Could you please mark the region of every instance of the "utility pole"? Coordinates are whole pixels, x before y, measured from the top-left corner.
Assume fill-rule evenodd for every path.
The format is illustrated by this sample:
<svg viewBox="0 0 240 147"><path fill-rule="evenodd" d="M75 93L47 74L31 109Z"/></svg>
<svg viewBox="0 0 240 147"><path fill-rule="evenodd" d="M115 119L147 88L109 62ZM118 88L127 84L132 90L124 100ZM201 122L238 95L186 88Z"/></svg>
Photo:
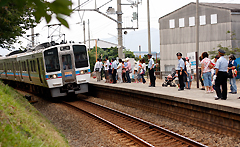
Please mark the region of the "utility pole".
<svg viewBox="0 0 240 147"><path fill-rule="evenodd" d="M83 30L84 40L84 44L86 44L85 33L85 21L83 21Z"/></svg>
<svg viewBox="0 0 240 147"><path fill-rule="evenodd" d="M147 0L147 13L148 27L148 53L151 54L151 40L150 27L150 18L149 5L149 0Z"/></svg>
<svg viewBox="0 0 240 147"><path fill-rule="evenodd" d="M97 61L97 44L98 40L96 38L95 42L95 46L96 54L96 63Z"/></svg>
<svg viewBox="0 0 240 147"><path fill-rule="evenodd" d="M118 47L119 45L118 50L118 56L121 60L123 57L123 45L122 30L122 23L119 22L122 22L122 15L121 4L121 0L117 0L117 18L118 24L117 22L118 28Z"/></svg>
<svg viewBox="0 0 240 147"><path fill-rule="evenodd" d="M89 52L90 50L90 23L88 18L88 38L89 48Z"/></svg>
<svg viewBox="0 0 240 147"><path fill-rule="evenodd" d="M34 47L34 28L32 26L31 30L32 42L32 47Z"/></svg>
<svg viewBox="0 0 240 147"><path fill-rule="evenodd" d="M196 27L196 56L195 54L196 58L196 76L197 84L197 88L199 88L199 75L198 64L199 66L198 62L199 64L198 60L199 46L199 0L196 0L196 25L195 23Z"/></svg>

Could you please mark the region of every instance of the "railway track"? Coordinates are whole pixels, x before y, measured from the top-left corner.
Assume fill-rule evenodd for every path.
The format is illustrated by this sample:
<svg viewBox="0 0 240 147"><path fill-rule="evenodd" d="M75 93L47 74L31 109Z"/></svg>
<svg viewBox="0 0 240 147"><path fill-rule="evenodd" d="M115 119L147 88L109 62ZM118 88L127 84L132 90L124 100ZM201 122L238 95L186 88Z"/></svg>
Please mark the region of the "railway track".
<svg viewBox="0 0 240 147"><path fill-rule="evenodd" d="M115 129L119 133L123 134L128 139L126 147L127 146L169 146L182 147L180 146L187 147L207 147L204 145L188 138L166 129L141 119L124 113L98 104L82 100L81 101L69 102L63 102L66 106L73 108L101 121Z"/></svg>

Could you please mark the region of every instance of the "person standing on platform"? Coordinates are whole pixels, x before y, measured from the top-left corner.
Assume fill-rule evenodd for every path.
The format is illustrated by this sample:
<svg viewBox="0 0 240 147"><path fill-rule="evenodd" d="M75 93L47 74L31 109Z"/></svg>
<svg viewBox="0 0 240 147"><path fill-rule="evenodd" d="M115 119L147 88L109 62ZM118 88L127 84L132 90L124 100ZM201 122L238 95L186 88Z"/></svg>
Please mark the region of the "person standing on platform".
<svg viewBox="0 0 240 147"><path fill-rule="evenodd" d="M110 63L108 59L108 56L106 56L105 60L106 60L104 65L105 71L106 82L104 83L109 83L110 82L109 79L109 71L108 71Z"/></svg>
<svg viewBox="0 0 240 147"><path fill-rule="evenodd" d="M148 56L149 62L148 67L150 79L150 83L149 87L155 87L155 79L156 81L154 74L154 60L152 59L152 55L150 54L146 55Z"/></svg>
<svg viewBox="0 0 240 147"><path fill-rule="evenodd" d="M116 58L112 58L112 72L113 84L116 84L116 79L117 67L117 63L115 59Z"/></svg>
<svg viewBox="0 0 240 147"><path fill-rule="evenodd" d="M177 55L178 61L178 65L176 69L176 70L178 77L180 86L178 90L179 91L184 90L184 85L185 87L183 79L183 74L184 66L185 66L184 62L182 58L182 53L179 52L175 55Z"/></svg>
<svg viewBox="0 0 240 147"><path fill-rule="evenodd" d="M215 100L220 100L218 99L225 100L227 99L227 80L228 76L227 72L228 68L228 62L224 57L225 51L224 51L220 49L219 48L218 53L220 58L217 61L217 62L215 66L216 72L215 72L217 77L216 78L215 85L215 89L217 94L217 98L216 96ZM222 86L222 89L220 89L220 86Z"/></svg>
<svg viewBox="0 0 240 147"><path fill-rule="evenodd" d="M96 73L97 78L97 82L99 82L101 79L100 75L101 77L101 65L99 61L101 60L99 59L98 58L96 64L95 62L94 70Z"/></svg>
<svg viewBox="0 0 240 147"><path fill-rule="evenodd" d="M101 65L101 73L100 71L101 75L100 73L101 81L102 79L104 67L102 61L102 59L99 59L99 61Z"/></svg>
<svg viewBox="0 0 240 147"><path fill-rule="evenodd" d="M132 69L131 68L131 64L129 60L129 58L126 58L127 63L126 70L127 83L131 83L131 80L130 75L129 75Z"/></svg>
<svg viewBox="0 0 240 147"><path fill-rule="evenodd" d="M201 83L202 86L201 90L205 90L205 85L204 87L203 79L201 75L201 65L202 67L201 62L203 60L201 56L199 58L200 63L199 61L199 68L198 66L199 70L199 79Z"/></svg>
<svg viewBox="0 0 240 147"><path fill-rule="evenodd" d="M191 77L191 62L190 64L189 59L190 58L186 57L186 65L187 73L188 77L187 75L187 82L186 84L187 86L186 85L187 89L191 89L192 80Z"/></svg>
<svg viewBox="0 0 240 147"><path fill-rule="evenodd" d="M124 63L125 65L125 61L123 59L122 64L122 79L124 84L126 81L126 69Z"/></svg>
<svg viewBox="0 0 240 147"><path fill-rule="evenodd" d="M201 77L203 77L204 87L205 85L206 91L207 93L214 92L212 88L212 79L211 70L209 66L211 64L211 60L208 58L208 54L207 52L203 52L202 55L201 54L203 60L201 62Z"/></svg>
<svg viewBox="0 0 240 147"><path fill-rule="evenodd" d="M122 77L122 59L119 59L119 63L117 68L117 72L119 83L122 83L123 82Z"/></svg>
<svg viewBox="0 0 240 147"><path fill-rule="evenodd" d="M228 68L228 72L230 84L230 88L231 92L228 93L237 94L236 78L237 77L233 76L234 74L234 70L235 70L237 66L236 57L234 55L230 55L229 58Z"/></svg>

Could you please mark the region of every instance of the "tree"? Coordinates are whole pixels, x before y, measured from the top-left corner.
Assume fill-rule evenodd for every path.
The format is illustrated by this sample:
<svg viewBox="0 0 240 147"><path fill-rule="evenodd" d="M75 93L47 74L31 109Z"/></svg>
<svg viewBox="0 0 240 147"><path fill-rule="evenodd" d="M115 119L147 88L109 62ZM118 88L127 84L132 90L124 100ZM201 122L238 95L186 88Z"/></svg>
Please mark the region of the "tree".
<svg viewBox="0 0 240 147"><path fill-rule="evenodd" d="M225 47L224 47L220 44L218 44L217 48L220 49L224 50L226 52L225 55L231 55L231 54L235 55L240 52L240 48L238 46L238 42L236 42L236 47L232 48L231 46ZM215 48L211 51L208 51L208 52L212 59L213 58L218 54L218 52ZM230 34L231 40L237 41L236 40L235 36L236 36L235 32L233 32L227 31L227 34Z"/></svg>
<svg viewBox="0 0 240 147"><path fill-rule="evenodd" d="M72 10L69 9L69 7L72 3L68 0L56 0L52 2L48 2L43 0L1 0L0 3L0 47L5 48L10 48L13 43L16 43L17 39L16 38L25 34L28 29L32 27L37 23L39 23L42 17L44 17L48 24L51 20L54 15L64 26L69 27L68 23L67 22L64 18L66 16L70 16Z"/></svg>
<svg viewBox="0 0 240 147"><path fill-rule="evenodd" d="M127 57L130 58L135 58L135 56L133 52L128 49L124 50L123 54L124 52L126 59Z"/></svg>

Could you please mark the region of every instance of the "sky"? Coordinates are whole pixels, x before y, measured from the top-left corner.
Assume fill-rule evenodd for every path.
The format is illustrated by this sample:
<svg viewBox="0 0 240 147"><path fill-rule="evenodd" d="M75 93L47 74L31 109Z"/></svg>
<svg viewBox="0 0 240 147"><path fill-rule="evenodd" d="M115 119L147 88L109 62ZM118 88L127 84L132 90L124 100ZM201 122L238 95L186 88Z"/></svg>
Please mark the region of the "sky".
<svg viewBox="0 0 240 147"><path fill-rule="evenodd" d="M69 29L63 26L61 28L61 32L65 34L67 41L83 42L83 27L82 23L84 19L86 23L86 41L88 38L88 26L87 22L89 18L90 24L90 39L102 39L114 37L115 39L117 36L117 23L102 15L96 12L92 11L88 11L82 12L75 11L67 20L69 24L70 28ZM191 2L197 2L193 0L150 0L150 24L151 28L157 29L159 28L158 19L163 16ZM99 9L102 12L106 14L106 10L110 7L115 8L115 12L117 9L117 0L113 0L109 3L106 2L111 0L80 0L81 3L88 1L86 4L81 7L81 9L95 9L95 3L97 7L99 7L106 3L108 3ZM142 0L142 2L139 6L139 15L138 13L139 21L139 25L138 30L126 30L132 34L137 33L139 31L147 29L147 7L146 0ZM34 29L34 33L40 33L39 37L36 38L36 41L41 43L51 41L48 37L48 29L46 21L43 18L41 22ZM130 6L126 5L122 5L123 19L123 27L136 27L136 21L131 22L131 17L133 12L136 12L136 7L131 8ZM240 0L199 0L199 2L220 3L240 3ZM30 43L27 39L20 37L19 39L23 42L21 46L25 46ZM78 0L72 0L73 4L72 8L78 7ZM55 24L60 23L54 19L48 24ZM130 4L129 0L122 0L122 4ZM108 15L113 18L117 20L117 15ZM151 31L151 37L155 33L160 33L157 31ZM30 35L31 31L29 30L24 36ZM15 44L15 48L19 48L20 46L19 44ZM5 54L8 52L5 50L0 53ZM59 37L54 37L55 41ZM155 47L157 50L158 52L159 47ZM54 31L51 28L50 32ZM58 33L54 34L58 36Z"/></svg>

